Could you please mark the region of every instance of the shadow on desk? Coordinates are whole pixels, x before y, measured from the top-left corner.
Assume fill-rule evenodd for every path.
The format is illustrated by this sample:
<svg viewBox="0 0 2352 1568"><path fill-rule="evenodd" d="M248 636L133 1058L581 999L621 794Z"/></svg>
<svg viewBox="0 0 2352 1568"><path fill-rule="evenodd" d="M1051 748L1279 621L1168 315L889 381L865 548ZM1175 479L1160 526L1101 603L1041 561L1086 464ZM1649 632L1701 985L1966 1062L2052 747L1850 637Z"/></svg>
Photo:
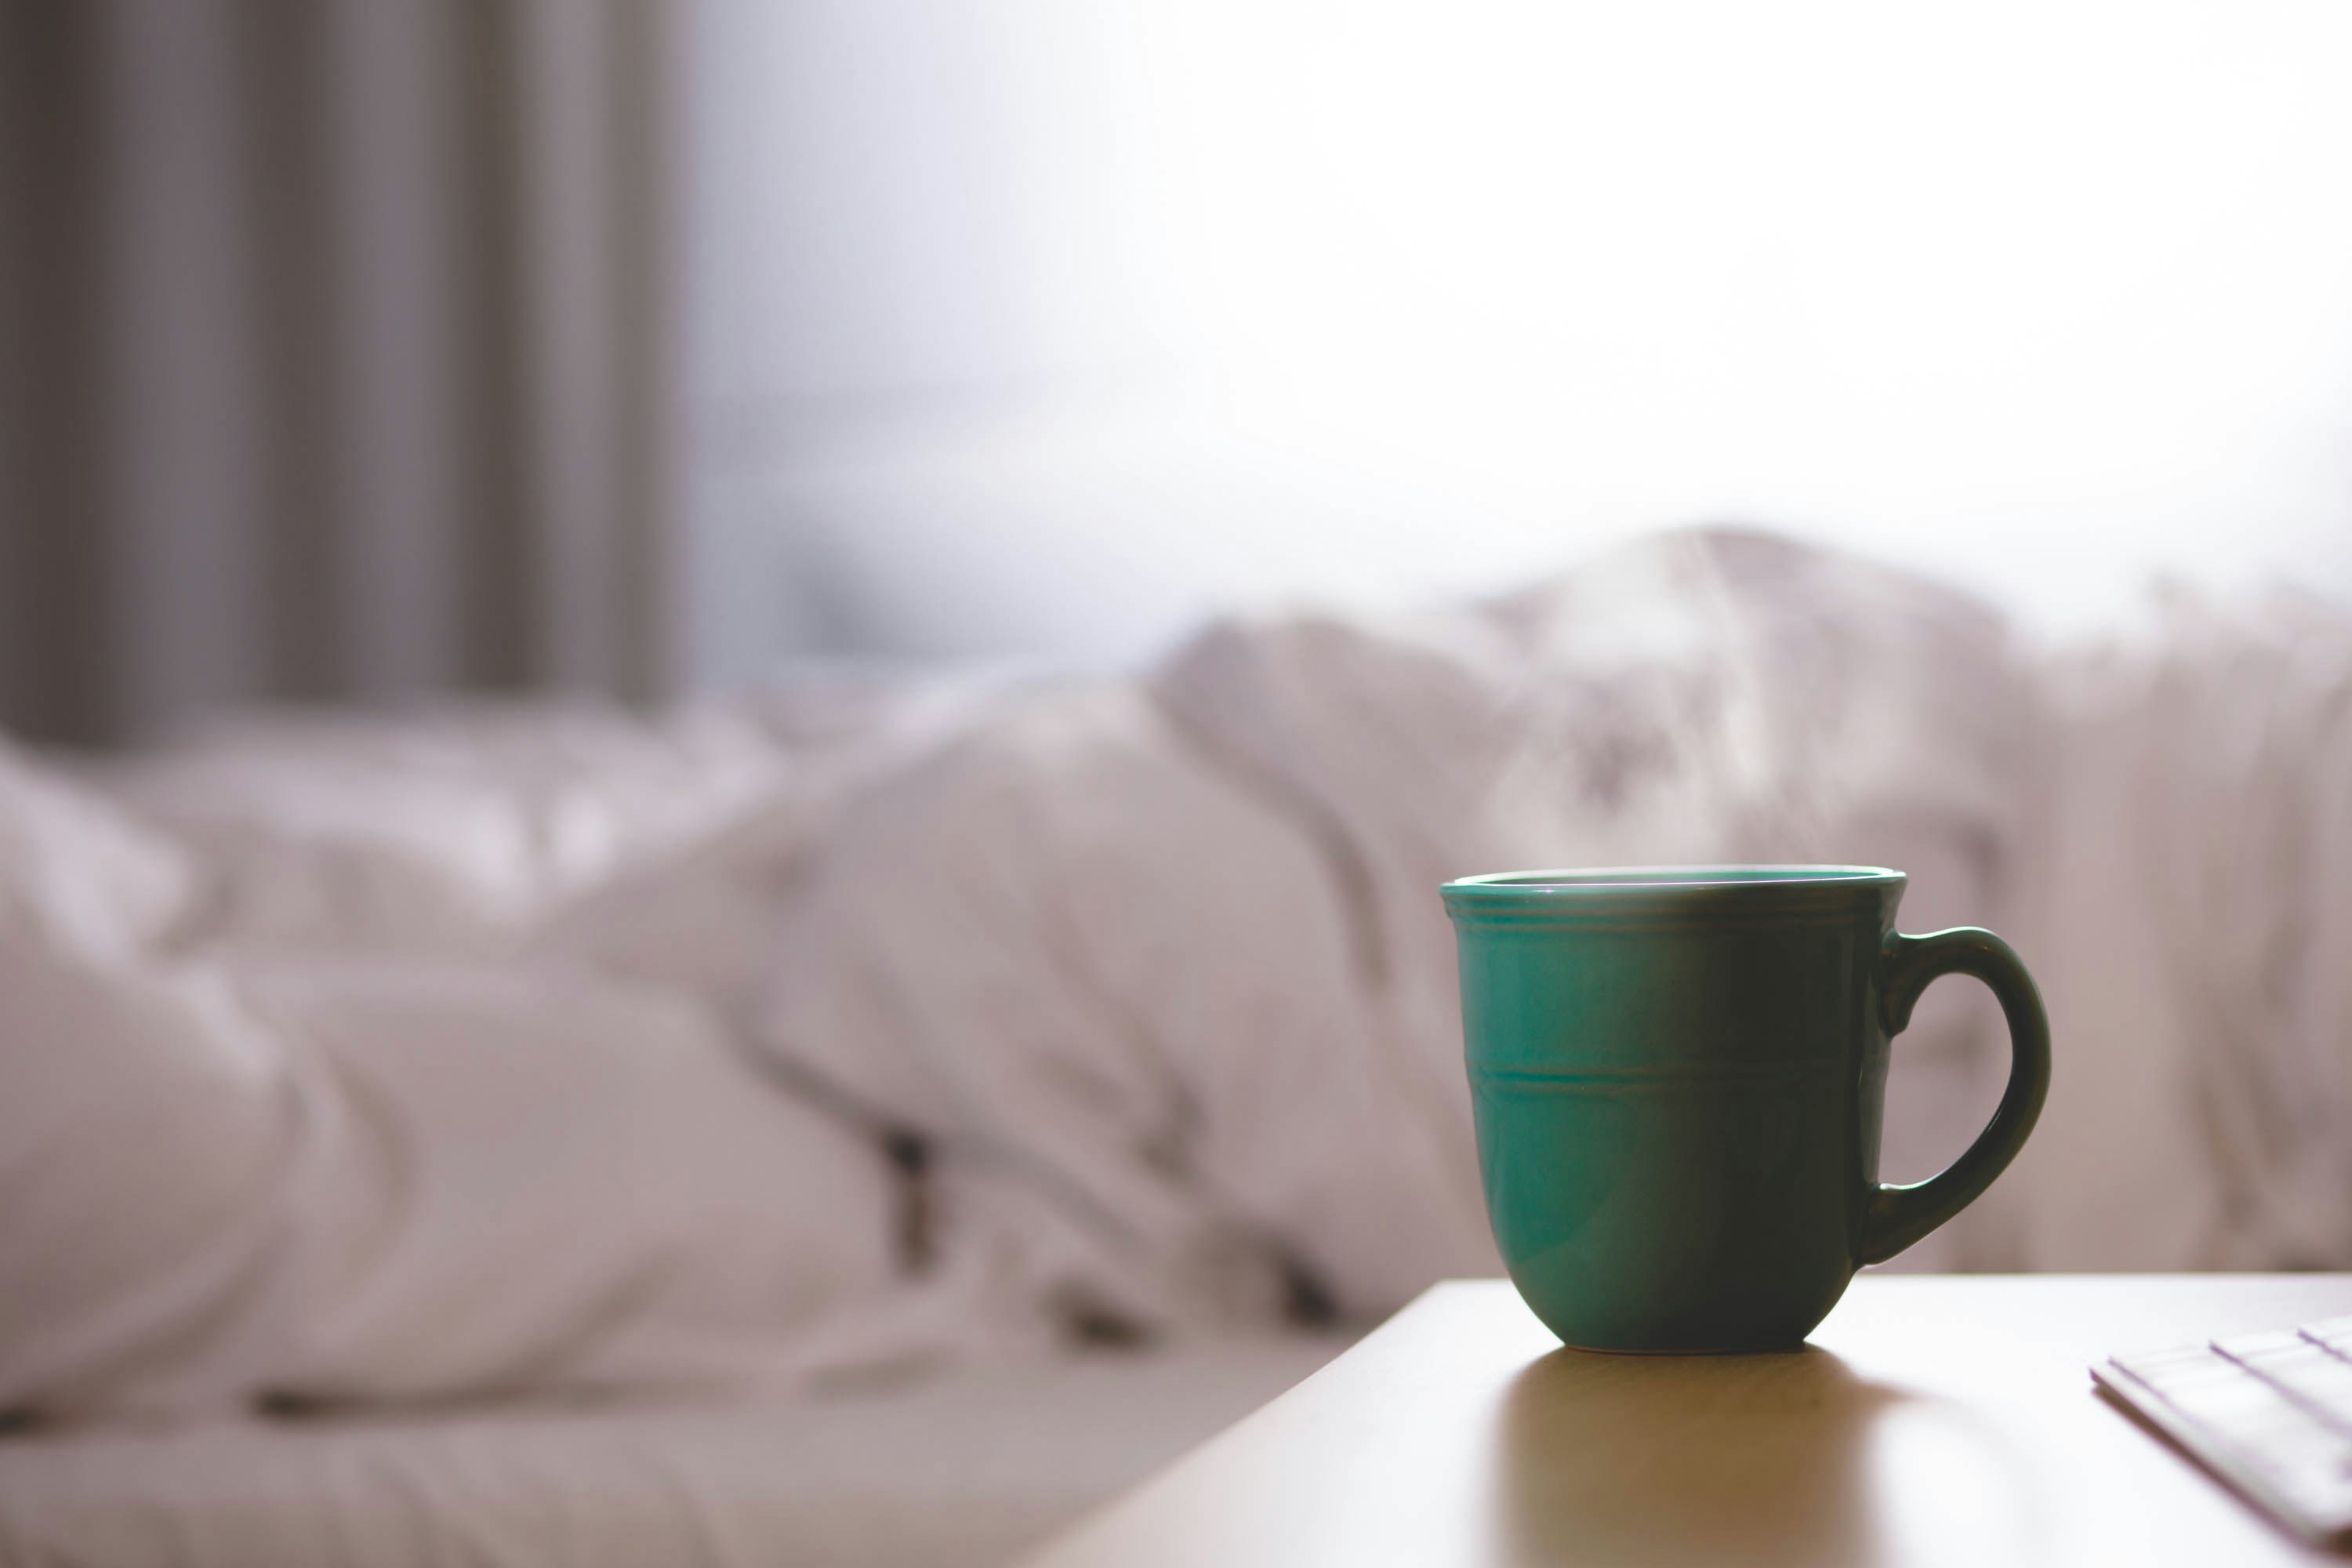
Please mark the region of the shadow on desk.
<svg viewBox="0 0 2352 1568"><path fill-rule="evenodd" d="M1507 1391L1499 1439L1501 1560L1517 1562L1749 1561L1826 1563L1871 1562L1887 1554L1889 1524L1872 1482L1891 1427L1943 1402L1862 1378L1833 1352L1810 1348L1783 1354L1636 1358L1561 1349L1528 1364ZM1979 1490L1984 1470L1963 1452L1955 1479L1965 1490Z"/></svg>

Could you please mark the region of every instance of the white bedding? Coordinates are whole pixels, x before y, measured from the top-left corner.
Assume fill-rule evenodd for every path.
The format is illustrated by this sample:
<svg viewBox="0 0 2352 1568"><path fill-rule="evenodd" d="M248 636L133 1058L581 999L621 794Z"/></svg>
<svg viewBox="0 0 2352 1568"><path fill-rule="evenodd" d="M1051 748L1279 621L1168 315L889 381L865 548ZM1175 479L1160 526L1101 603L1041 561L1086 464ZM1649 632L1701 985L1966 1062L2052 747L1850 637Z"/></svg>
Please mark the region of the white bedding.
<svg viewBox="0 0 2352 1568"><path fill-rule="evenodd" d="M221 1418L160 1431L108 1426L46 1438L0 1437L0 1563L79 1568L409 1568L430 1563L782 1568L984 1568L1007 1560L1308 1374L1346 1342L1302 1334L1231 1339L1148 1352L1095 1352L1058 1362L980 1366L901 1388L797 1399L625 1400L572 1409L545 1404L280 1419Z"/></svg>
<svg viewBox="0 0 2352 1568"><path fill-rule="evenodd" d="M2015 1174L1907 1261L2015 1268L2351 1264L2352 621L2321 605L2179 616L2099 658L2022 652L1989 607L1925 582L1752 534L1670 535L1505 599L1383 620L1297 613L1221 623L1141 675L995 689L790 689L646 721L556 709L250 724L94 774L0 751L0 1407L65 1418L152 1408L218 1411L260 1396L392 1401L553 1389L807 1388L889 1364L1030 1355L1083 1328L1198 1334L1322 1309L1375 1317L1438 1276L1491 1269L1459 1065L1451 939L1433 889L1447 876L1508 867L1718 858L1874 860L1911 870L1906 928L1982 921L2014 936L2048 991L2059 1040L2051 1110ZM1996 1095L2003 1051L1958 984L1933 992L1901 1044L1885 1147L1892 1174L1924 1175L1971 1134Z"/></svg>
<svg viewBox="0 0 2352 1568"><path fill-rule="evenodd" d="M760 1034L768 1049L933 1140L947 1208L946 1265L1018 1316L1069 1302L1161 1325L1260 1315L1302 1279L1350 1312L1388 1312L1437 1277L1499 1272L1484 1218L1460 1050L1453 941L1435 889L1476 868L1716 860L1864 860L1914 871L1913 922L1990 916L2020 806L2015 748L2029 700L1997 618L1972 601L1885 571L1749 535L1668 539L1507 599L1380 623L1303 612L1212 627L1144 679L1045 693L891 779L845 812L782 919ZM1927 1013L1912 1043L1978 1064L1989 1044L1969 1016Z"/></svg>

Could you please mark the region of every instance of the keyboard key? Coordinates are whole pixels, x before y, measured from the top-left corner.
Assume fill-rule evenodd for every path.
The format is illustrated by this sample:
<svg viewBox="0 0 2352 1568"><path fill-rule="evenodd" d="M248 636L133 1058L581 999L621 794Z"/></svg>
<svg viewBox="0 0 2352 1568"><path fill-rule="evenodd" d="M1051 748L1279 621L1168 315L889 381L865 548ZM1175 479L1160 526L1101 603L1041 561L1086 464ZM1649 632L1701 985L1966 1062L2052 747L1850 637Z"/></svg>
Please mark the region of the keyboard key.
<svg viewBox="0 0 2352 1568"><path fill-rule="evenodd" d="M2352 1437L2352 1362L2294 1331L2216 1341L2212 1348L2265 1381L2341 1434Z"/></svg>
<svg viewBox="0 0 2352 1568"><path fill-rule="evenodd" d="M2352 1530L2352 1437L2274 1383L2212 1346L2112 1358L2107 1367L2092 1369L2094 1376L2290 1528L2315 1540L2328 1540ZM2243 1354L2257 1359L2282 1354L2275 1335L2229 1342Z"/></svg>
<svg viewBox="0 0 2352 1568"><path fill-rule="evenodd" d="M2297 1331L2300 1336L2340 1355L2352 1356L2352 1315L2322 1321L2304 1326Z"/></svg>

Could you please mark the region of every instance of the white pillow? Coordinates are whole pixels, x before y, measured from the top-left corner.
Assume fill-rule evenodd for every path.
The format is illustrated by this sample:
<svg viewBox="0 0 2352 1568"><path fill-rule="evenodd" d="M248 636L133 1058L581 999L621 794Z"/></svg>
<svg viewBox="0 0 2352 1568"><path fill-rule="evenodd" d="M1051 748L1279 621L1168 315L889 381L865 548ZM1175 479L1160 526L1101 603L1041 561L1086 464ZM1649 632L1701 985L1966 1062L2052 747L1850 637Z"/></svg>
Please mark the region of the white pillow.
<svg viewBox="0 0 2352 1568"><path fill-rule="evenodd" d="M185 951L255 954L377 950L450 955L506 950L552 909L631 868L698 842L791 786L786 757L751 723L718 712L688 712L654 725L595 710L552 705L442 709L410 716L346 718L262 714L220 725L197 740L117 768L108 787L174 836L207 875L205 908L177 934Z"/></svg>
<svg viewBox="0 0 2352 1568"><path fill-rule="evenodd" d="M799 1374L807 1335L827 1316L863 1308L896 1276L893 1187L881 1151L750 1072L704 1012L663 991L555 972L381 963L345 969L313 967L256 983L251 994L319 1073L310 1164L299 1202L300 1312L293 1342L268 1373L268 1391L302 1397L419 1398L561 1386L718 1383Z"/></svg>
<svg viewBox="0 0 2352 1568"><path fill-rule="evenodd" d="M270 1293L285 1237L278 1205L297 1152L299 1109L287 1063L269 1030L250 1017L218 975L147 975L0 940L0 1409L69 1413L104 1407L188 1405L218 1401L248 1387L284 1325Z"/></svg>
<svg viewBox="0 0 2352 1568"><path fill-rule="evenodd" d="M819 1330L866 1310L895 1280L894 1189L879 1150L751 1074L702 1011L660 991L572 974L404 963L232 976L218 966L140 973L0 942L0 1410L58 1415L210 1406L268 1394L305 1399L415 1399L545 1388L797 1378L840 1358Z"/></svg>
<svg viewBox="0 0 2352 1568"><path fill-rule="evenodd" d="M139 822L93 791L73 783L0 738L0 941L30 941L56 951L116 960L154 944L186 913L198 880L187 858L165 837Z"/></svg>

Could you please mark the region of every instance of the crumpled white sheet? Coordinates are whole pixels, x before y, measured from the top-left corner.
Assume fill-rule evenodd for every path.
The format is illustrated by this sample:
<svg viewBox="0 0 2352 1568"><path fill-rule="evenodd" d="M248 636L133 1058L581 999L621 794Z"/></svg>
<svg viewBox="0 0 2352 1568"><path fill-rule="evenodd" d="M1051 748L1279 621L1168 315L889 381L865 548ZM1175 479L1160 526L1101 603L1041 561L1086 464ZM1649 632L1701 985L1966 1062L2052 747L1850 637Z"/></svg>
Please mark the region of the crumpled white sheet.
<svg viewBox="0 0 2352 1568"><path fill-rule="evenodd" d="M0 1039L6 1040L8 1089L0 1104L0 1406L54 1414L197 1408L269 1395L310 1401L426 1399L533 1388L788 1380L804 1370L809 1331L830 1315L886 1290L895 1268L887 1175L876 1151L811 1108L748 1082L740 1058L703 1013L667 993L582 975L424 963L322 965L281 973L113 969L0 943Z"/></svg>
<svg viewBox="0 0 2352 1568"><path fill-rule="evenodd" d="M2352 1268L2352 613L2287 592L2230 606L2175 594L2149 625L2102 648L2064 651L2046 666L2020 885L2007 918L2042 982L2055 1042L2052 1094L2040 1129L2010 1175L1980 1203L1990 1267L2088 1269Z"/></svg>
<svg viewBox="0 0 2352 1568"><path fill-rule="evenodd" d="M1988 922L2016 940L2051 1001L2059 1061L2045 1121L2011 1177L1904 1260L1917 1266L2042 1268L2352 1265L2346 1064L2352 1014L2352 617L2315 605L2179 612L2150 637L2096 655L2024 656L1984 605L1912 577L1749 533L1667 535L1508 598L1411 617L1275 615L1218 624L1143 677L883 695L838 688L745 698L651 723L562 709L250 726L97 772L0 751L0 1409L181 1408L248 1397L408 1399L521 1387L787 1378L912 1353L966 1356L1080 1329L1165 1329L1307 1309L1377 1313L1440 1275L1492 1270L1460 1076L1452 941L1434 888L1451 875L1539 865L1721 859L1869 861L1910 870L1904 928ZM1890 1177L1925 1176L1976 1132L2006 1070L1996 1011L1959 982L1932 991L1898 1047L1884 1147Z"/></svg>
<svg viewBox="0 0 2352 1568"><path fill-rule="evenodd" d="M1493 1271L1462 1074L1452 937L1434 889L1454 875L1530 866L1729 859L1882 861L1916 869L1944 912L1987 909L2017 813L2014 752L2027 700L1998 620L1971 602L1896 574L1750 534L1675 535L1504 601L1398 622L1293 615L1213 627L1144 682L1101 682L1039 697L864 799L842 819L786 914L762 1038L830 1088L936 1143L946 1273L968 1272L1015 1303L1164 1326L1255 1313L1302 1293L1352 1313L1388 1311L1436 1277Z"/></svg>
<svg viewBox="0 0 2352 1568"><path fill-rule="evenodd" d="M822 690L654 725L568 710L252 726L103 773L104 793L24 755L0 755L0 1408L56 1415L192 1409L250 1399L417 1400L518 1389L801 1380L898 1273L897 1199L889 1169L870 1138L762 1081L702 994L631 974L674 957L662 942L627 940L665 911L713 909L712 888L772 884L862 757L892 755L937 717ZM727 958L670 920L700 978L725 977ZM765 950L766 921L754 917L742 958ZM669 866L657 895L636 881L657 860Z"/></svg>
<svg viewBox="0 0 2352 1568"><path fill-rule="evenodd" d="M614 901L638 906L693 879L680 863L718 854L732 877L773 879L820 828L830 805L866 771L909 753L985 709L985 691L970 682L918 689L843 679L686 709L651 722L586 704L456 704L405 717L257 716L217 723L164 750L96 772L93 782L202 871L157 936L173 952L211 956L365 952L481 955L546 946L555 927L582 942Z"/></svg>

